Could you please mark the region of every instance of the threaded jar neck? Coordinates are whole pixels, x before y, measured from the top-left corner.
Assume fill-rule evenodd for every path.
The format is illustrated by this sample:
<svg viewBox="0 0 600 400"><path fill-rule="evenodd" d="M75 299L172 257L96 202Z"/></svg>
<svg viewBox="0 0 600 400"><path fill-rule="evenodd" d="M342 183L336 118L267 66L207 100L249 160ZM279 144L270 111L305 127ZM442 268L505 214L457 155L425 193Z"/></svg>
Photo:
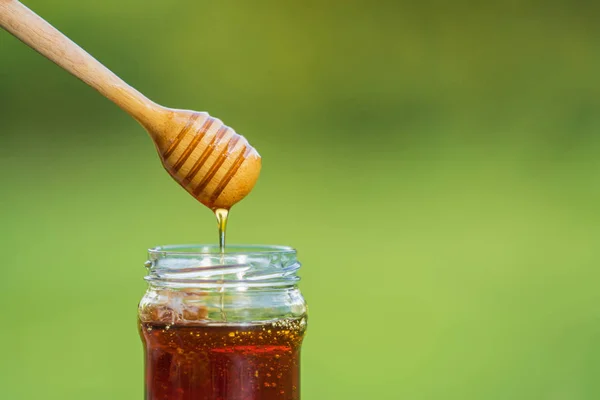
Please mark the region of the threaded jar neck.
<svg viewBox="0 0 600 400"><path fill-rule="evenodd" d="M148 270L148 274L145 278L150 284L159 287L243 290L249 288L260 288L294 286L301 278L296 274L301 265L296 258L296 250L290 247L283 246L241 245L228 245L225 253L221 253L217 245L169 245L152 248L148 250L149 258L145 265Z"/></svg>

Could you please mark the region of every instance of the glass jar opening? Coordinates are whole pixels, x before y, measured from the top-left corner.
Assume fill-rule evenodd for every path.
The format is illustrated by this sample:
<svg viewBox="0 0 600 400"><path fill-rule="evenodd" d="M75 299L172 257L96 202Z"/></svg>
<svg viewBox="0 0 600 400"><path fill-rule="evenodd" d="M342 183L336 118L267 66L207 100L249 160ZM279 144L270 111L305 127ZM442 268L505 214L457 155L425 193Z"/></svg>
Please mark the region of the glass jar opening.
<svg viewBox="0 0 600 400"><path fill-rule="evenodd" d="M217 245L200 245L179 245L159 246L149 250L149 259L145 265L148 269L148 274L145 279L151 284L159 286L172 287L192 287L208 289L240 288L283 286L293 286L300 279L296 274L300 266L294 248L283 246L246 245L231 245L227 247L225 252L221 253Z"/></svg>

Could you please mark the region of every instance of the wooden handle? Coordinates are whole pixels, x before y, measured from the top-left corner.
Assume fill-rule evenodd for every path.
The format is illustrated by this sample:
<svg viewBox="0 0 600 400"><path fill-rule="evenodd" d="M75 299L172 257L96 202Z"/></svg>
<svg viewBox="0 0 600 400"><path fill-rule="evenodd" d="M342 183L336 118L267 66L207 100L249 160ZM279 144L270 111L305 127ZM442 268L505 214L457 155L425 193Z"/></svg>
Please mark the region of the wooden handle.
<svg viewBox="0 0 600 400"><path fill-rule="evenodd" d="M162 108L128 85L89 54L47 22L17 0L0 0L0 26L32 48L64 69L80 79L117 105L145 126L151 125L156 118L156 113Z"/></svg>

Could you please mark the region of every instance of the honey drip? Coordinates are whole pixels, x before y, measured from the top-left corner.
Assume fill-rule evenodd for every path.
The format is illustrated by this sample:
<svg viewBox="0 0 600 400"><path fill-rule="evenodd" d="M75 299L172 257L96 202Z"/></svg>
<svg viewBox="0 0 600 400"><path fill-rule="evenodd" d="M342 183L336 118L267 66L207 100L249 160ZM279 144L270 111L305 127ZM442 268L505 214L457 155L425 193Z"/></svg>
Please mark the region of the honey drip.
<svg viewBox="0 0 600 400"><path fill-rule="evenodd" d="M217 219L219 236L219 246L221 254L225 253L226 229L227 225L229 210L222 208L215 208L214 212Z"/></svg>
<svg viewBox="0 0 600 400"><path fill-rule="evenodd" d="M214 210L214 212L217 219L219 236L219 247L221 255L221 265L225 265L225 258L224 260L225 253L226 231L227 223L228 219L229 211L230 210L222 208L218 208ZM221 279L220 296L220 307L222 320L225 322L227 321L227 316L225 310L225 298L224 275Z"/></svg>

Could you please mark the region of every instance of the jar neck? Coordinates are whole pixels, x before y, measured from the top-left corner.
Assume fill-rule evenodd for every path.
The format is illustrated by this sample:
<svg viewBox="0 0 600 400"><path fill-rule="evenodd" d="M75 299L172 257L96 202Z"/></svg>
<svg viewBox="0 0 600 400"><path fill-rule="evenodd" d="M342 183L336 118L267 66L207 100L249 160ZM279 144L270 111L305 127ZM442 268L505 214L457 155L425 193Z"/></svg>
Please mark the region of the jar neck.
<svg viewBox="0 0 600 400"><path fill-rule="evenodd" d="M151 286L162 288L195 288L209 291L214 290L259 290L263 289L291 287L295 286L300 279L297 273L301 265L296 258L296 252L293 248L281 246L231 245L227 247L225 252L221 253L217 245L174 245L157 247L149 250L149 258L145 265L148 270L148 274L145 278Z"/></svg>

